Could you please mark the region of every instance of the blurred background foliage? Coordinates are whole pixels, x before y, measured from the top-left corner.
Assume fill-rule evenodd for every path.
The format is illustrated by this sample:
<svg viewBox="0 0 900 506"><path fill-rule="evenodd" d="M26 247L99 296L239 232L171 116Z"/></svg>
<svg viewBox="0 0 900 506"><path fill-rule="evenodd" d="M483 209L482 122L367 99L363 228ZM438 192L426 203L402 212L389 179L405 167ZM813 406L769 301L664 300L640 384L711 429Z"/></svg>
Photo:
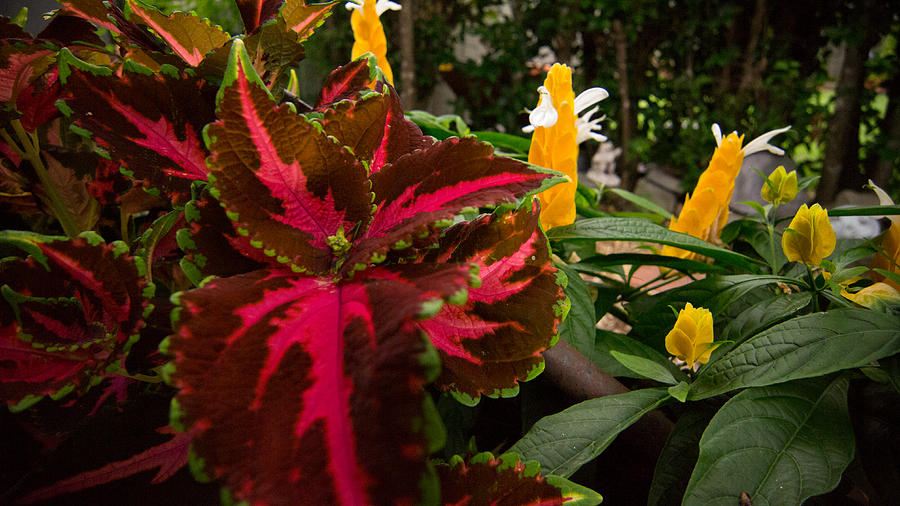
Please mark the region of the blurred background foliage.
<svg viewBox="0 0 900 506"><path fill-rule="evenodd" d="M840 188L860 189L869 177L898 196L900 185L900 70L896 46L900 27L900 3L875 1L799 0L787 3L758 0L557 0L447 0L441 1L403 0L404 15L389 11L382 19L389 38L389 58L398 78L397 85L408 109L422 108L436 114L460 113L474 130L498 130L517 134L527 122L525 107L534 107L545 64L556 60L573 66L576 92L591 86L604 86L612 95L600 107L608 115L604 128L613 143L624 148L617 165L625 188L632 188L639 176L637 165L652 163L681 178L684 189L692 187L712 152L710 125L719 122L724 131L737 130L750 138L783 125L794 126L781 141L806 175L822 175L815 200L829 206ZM302 64L302 91L311 97L328 71L348 60L352 43L348 12L340 5L307 45L307 58ZM231 3L217 0L151 0L164 11L193 10L236 34L241 31L240 17ZM411 43L403 44L403 24L411 25Z"/></svg>

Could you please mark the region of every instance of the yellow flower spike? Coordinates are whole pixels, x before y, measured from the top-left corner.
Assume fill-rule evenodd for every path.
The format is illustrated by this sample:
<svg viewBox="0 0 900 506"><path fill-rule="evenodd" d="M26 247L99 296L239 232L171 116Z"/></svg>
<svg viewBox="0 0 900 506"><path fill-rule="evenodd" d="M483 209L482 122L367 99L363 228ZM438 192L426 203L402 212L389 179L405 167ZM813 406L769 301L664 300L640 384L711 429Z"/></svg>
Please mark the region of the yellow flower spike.
<svg viewBox="0 0 900 506"><path fill-rule="evenodd" d="M583 92L576 97L571 85L571 71L568 66L556 63L552 66L543 85L538 90L540 97L538 105L529 116L530 125L524 128L525 132L534 132L528 159L529 163L541 166L563 173L569 177L569 181L552 187L537 195L541 203L541 222L545 229L574 223L576 214L574 201L577 188L577 168L578 144L587 139L604 140L603 136L596 133L600 119L591 120L596 108L579 118L578 114L595 103L606 98L608 94L603 88L592 88Z"/></svg>
<svg viewBox="0 0 900 506"><path fill-rule="evenodd" d="M351 58L355 59L368 52L374 54L381 69L389 83L393 85L393 73L386 56L386 39L382 24L379 18L381 14L387 10L399 10L402 6L389 0L354 0L345 4L346 9L353 11L351 15L351 25L355 40L353 45Z"/></svg>
<svg viewBox="0 0 900 506"><path fill-rule="evenodd" d="M723 137L720 127L715 123L711 129L718 145L707 168L700 176L693 193L686 196L685 202L678 217L671 220L669 228L674 231L685 233L712 243L718 243L721 231L727 223L735 179L740 171L744 157L760 151L767 151L781 156L784 151L768 142L775 136L788 130L790 126L765 133L744 146L743 141L744 137L733 132ZM665 246L661 249L663 255L689 259L699 258L698 254L670 246Z"/></svg>
<svg viewBox="0 0 900 506"><path fill-rule="evenodd" d="M673 329L667 335L665 339L666 350L674 356L685 361L691 368L696 362L707 363L715 346L713 342L713 321L711 312L707 309L700 307L694 308L691 303L687 303L679 313Z"/></svg>
<svg viewBox="0 0 900 506"><path fill-rule="evenodd" d="M766 201L775 204L779 204L789 202L794 199L798 192L798 181L796 171L787 172L783 165L779 165L769 176L764 183L761 189L761 196Z"/></svg>
<svg viewBox="0 0 900 506"><path fill-rule="evenodd" d="M809 265L818 265L822 260L833 252L836 244L836 237L829 220L827 211L818 204L808 207L805 203L797 212L782 237L782 246L788 261L799 261Z"/></svg>

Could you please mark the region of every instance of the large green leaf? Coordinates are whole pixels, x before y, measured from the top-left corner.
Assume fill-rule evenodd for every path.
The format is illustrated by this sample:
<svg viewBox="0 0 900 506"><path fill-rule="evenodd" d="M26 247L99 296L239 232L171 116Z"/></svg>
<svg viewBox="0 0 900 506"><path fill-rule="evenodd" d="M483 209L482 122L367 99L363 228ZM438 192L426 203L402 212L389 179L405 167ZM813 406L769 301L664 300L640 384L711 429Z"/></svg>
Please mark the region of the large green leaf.
<svg viewBox="0 0 900 506"><path fill-rule="evenodd" d="M799 381L773 386L746 390L727 402L709 424L700 441L700 454L684 497L682 506L732 506L738 503L741 492L747 493L755 506L800 504L808 497L829 491L837 485L844 469L854 457L854 442L847 404L848 379L830 377Z"/></svg>
<svg viewBox="0 0 900 506"><path fill-rule="evenodd" d="M743 311L727 325L723 333L726 338L733 340L738 340L758 332L773 324L785 319L808 305L811 299L811 292L799 292L788 294L779 294L760 301Z"/></svg>
<svg viewBox="0 0 900 506"><path fill-rule="evenodd" d="M718 360L704 368L692 386L691 399L702 399L744 387L762 386L821 375L844 369L862 366L880 358L900 353L900 320L896 316L864 309L849 308L802 316L777 325L749 339Z"/></svg>
<svg viewBox="0 0 900 506"><path fill-rule="evenodd" d="M578 470L581 466L598 456L615 438L622 431L667 400L669 396L665 389L644 389L585 401L556 414L545 417L538 421L527 434L509 450L520 454L524 460L538 460L545 472L566 477Z"/></svg>
<svg viewBox="0 0 900 506"><path fill-rule="evenodd" d="M718 406L711 403L692 403L689 410L679 417L663 448L656 465L648 496L647 506L666 506L680 503L699 453L698 443L704 430L715 413Z"/></svg>
<svg viewBox="0 0 900 506"><path fill-rule="evenodd" d="M578 273L569 266L556 266L566 274L568 281L564 291L571 303L569 313L559 327L559 336L570 344L585 356L592 358L595 353L594 349L595 325L597 321L594 306L589 289Z"/></svg>
<svg viewBox="0 0 900 506"><path fill-rule="evenodd" d="M634 267L645 265L659 266L683 272L695 274L700 273L725 273L726 269L718 265L704 262L661 255L634 253L619 253L615 254L596 255L571 266L582 272L593 274L610 271L613 266L630 265Z"/></svg>
<svg viewBox="0 0 900 506"><path fill-rule="evenodd" d="M684 378L684 374L671 362L667 360L665 356L649 346L634 338L609 331L597 329L592 353L588 356L603 370L616 377L642 378L643 377L624 366L611 355L613 351L647 359L657 363L665 363L668 370L678 379Z"/></svg>
<svg viewBox="0 0 900 506"><path fill-rule="evenodd" d="M757 272L756 260L740 254L711 244L689 235L676 232L642 219L634 218L593 218L579 221L571 225L551 229L547 234L551 241L578 240L612 241L616 240L627 241L643 241L667 245L698 253L734 267L753 272Z"/></svg>

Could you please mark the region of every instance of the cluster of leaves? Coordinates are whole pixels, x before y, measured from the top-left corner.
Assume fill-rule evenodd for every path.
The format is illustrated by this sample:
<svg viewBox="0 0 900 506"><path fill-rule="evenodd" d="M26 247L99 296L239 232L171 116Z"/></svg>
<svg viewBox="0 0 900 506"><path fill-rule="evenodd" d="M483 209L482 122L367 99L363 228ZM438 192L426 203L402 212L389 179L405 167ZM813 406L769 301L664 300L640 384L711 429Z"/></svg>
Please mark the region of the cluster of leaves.
<svg viewBox="0 0 900 506"><path fill-rule="evenodd" d="M197 479L214 479L225 491L222 498L261 504L369 504L458 503L472 496L485 503L501 496L522 502L597 504L599 495L559 477L545 477L515 455L469 454L436 468L430 457L444 444L444 428L431 397L445 395L472 406L483 397L508 397L544 369L541 352L553 346L568 305L564 276L550 265L550 250L531 195L561 180L558 175L513 159L496 156L492 147L472 137L434 140L405 118L397 96L369 57L334 70L311 107L283 90L304 53L303 43L336 5L285 1L237 1L246 33L234 37L192 13L163 14L136 1L66 0L46 30L33 38L9 20L3 20L0 47L0 93L3 97L2 155L3 217L19 225L0 232L2 246L0 324L0 398L21 418L61 401L73 409L95 400L94 414L113 393L121 403L137 390L171 399L170 441L152 448L134 446L134 456L36 490L7 490L3 496L29 503L158 467L157 483L188 463ZM90 397L101 383L109 387L99 400Z"/></svg>

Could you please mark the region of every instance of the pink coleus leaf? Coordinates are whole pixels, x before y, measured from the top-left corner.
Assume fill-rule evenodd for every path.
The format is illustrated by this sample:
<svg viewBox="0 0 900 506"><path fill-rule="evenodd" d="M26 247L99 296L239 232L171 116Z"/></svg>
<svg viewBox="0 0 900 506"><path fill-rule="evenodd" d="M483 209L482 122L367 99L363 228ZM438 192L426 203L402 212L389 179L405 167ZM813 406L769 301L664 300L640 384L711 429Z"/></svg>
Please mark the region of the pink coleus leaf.
<svg viewBox="0 0 900 506"><path fill-rule="evenodd" d="M64 7L62 13L66 15L75 15L125 38L124 42L132 44L144 50L151 51L158 51L162 49L161 45L151 37L135 23L127 20L123 12L115 3L102 0L58 0Z"/></svg>
<svg viewBox="0 0 900 506"><path fill-rule="evenodd" d="M35 80L44 74L56 60L56 51L38 42L15 40L0 40L0 102L7 104L15 104L21 91L26 88Z"/></svg>
<svg viewBox="0 0 900 506"><path fill-rule="evenodd" d="M351 150L332 140L318 124L297 115L289 104L277 105L253 69L249 58L240 41L235 40L227 71L217 99L219 120L208 126L204 132L211 153L210 164L214 194L223 204L236 225L239 234L247 236L278 264L290 263L294 269L322 273L330 269L335 254L346 250L348 243L370 219L372 206L365 166L356 159Z"/></svg>
<svg viewBox="0 0 900 506"><path fill-rule="evenodd" d="M63 95L69 115L78 126L91 133L95 141L109 152L109 157L120 162L124 173L149 186L161 189L174 200L182 201L187 199L191 180L205 180L208 172L205 161L207 154L201 135L203 126L214 119L213 100L215 90L205 85L204 81L182 74L163 73L148 75L135 71L125 71L122 76L96 75L92 68L71 57L66 57L60 69L63 80Z"/></svg>
<svg viewBox="0 0 900 506"><path fill-rule="evenodd" d="M442 373L437 382L440 387L451 392L462 402L473 405L484 394L491 396L514 396L518 390L518 382L530 380L543 370L544 363L541 353L556 343L558 326L567 308L567 300L557 279L557 270L550 265L550 253L547 241L539 225L538 207L536 201L514 212L484 216L470 223L462 223L448 229L441 239L439 248L424 256L424 262L472 262L480 268L481 286L470 288L467 302L460 306L445 306L435 317L417 323L429 336L442 357Z"/></svg>
<svg viewBox="0 0 900 506"><path fill-rule="evenodd" d="M181 294L174 324L175 334L161 347L174 357L174 371L167 371L169 381L180 390L172 407L184 430L197 434L192 447L205 462L204 471L223 482L239 499L255 504L412 504L418 502L423 482L429 481L426 462L428 447L424 385L433 378L435 362L428 358L430 347L413 323L415 317L432 312L443 299L456 297L470 279L469 267L408 265L370 269L352 281L335 282L332 278L300 277L286 270L264 270L210 281L204 287Z"/></svg>
<svg viewBox="0 0 900 506"><path fill-rule="evenodd" d="M230 39L230 35L217 25L212 25L209 20L188 12L175 12L170 15L165 15L155 8L147 6L132 0L126 0L126 11L128 19L133 22L147 26L152 29L155 34L162 39L171 50L188 64L195 67L202 61L205 54L214 49L221 47Z"/></svg>
<svg viewBox="0 0 900 506"><path fill-rule="evenodd" d="M331 13L331 9L340 2L334 1L308 4L302 0L287 0L281 8L280 14L286 25L289 29L298 34L299 40L302 41L311 36L314 30L320 26Z"/></svg>
<svg viewBox="0 0 900 506"><path fill-rule="evenodd" d="M127 247L122 243L104 244L97 234L87 233L73 240L61 240L23 232L5 231L0 234L0 241L18 246L31 255L26 259L7 260L0 265L3 301L0 308L0 348L4 351L0 360L0 397L11 406L23 409L44 395L61 395L72 390L80 392L90 387L93 378L104 376L108 366L120 367L122 358L144 324L143 315L149 288L142 277L142 264L127 254Z"/></svg>
<svg viewBox="0 0 900 506"><path fill-rule="evenodd" d="M134 475L138 473L158 468L158 472L151 481L152 484L158 484L168 479L187 464L191 439L191 435L184 433L176 433L170 440L146 450L125 460L111 463L98 469L81 473L30 493L18 501L19 504L31 504L104 484ZM169 432L167 429L159 432Z"/></svg>
<svg viewBox="0 0 900 506"><path fill-rule="evenodd" d="M338 68L332 72L326 80L321 89L316 108L320 109L344 99L356 99L361 92L373 88L377 81L377 60L371 56L364 56Z"/></svg>
<svg viewBox="0 0 900 506"><path fill-rule="evenodd" d="M23 128L27 131L31 132L60 114L55 104L59 96L58 70L54 68L35 79L17 95L16 109L22 113L21 121Z"/></svg>
<svg viewBox="0 0 900 506"><path fill-rule="evenodd" d="M565 504L577 504L583 506L599 504L602 499L600 495L593 491L556 476L542 477L539 472L540 467L537 461L522 462L517 454L509 453L495 457L487 451L464 459L456 455L446 464L438 464L437 468L441 485L441 504L448 506L453 505L480 506L517 506L521 505L538 506L557 506Z"/></svg>
<svg viewBox="0 0 900 506"><path fill-rule="evenodd" d="M436 222L450 219L462 209L511 201L537 190L554 178L538 168L512 159L494 156L492 147L473 138L450 138L427 149L412 152L402 156L372 175L372 188L377 209L369 226L356 242L344 269L352 269L365 264L375 255L384 255L390 248L401 248L411 243L413 236L427 232L427 227Z"/></svg>
<svg viewBox="0 0 900 506"><path fill-rule="evenodd" d="M235 0L244 25L245 32L249 33L265 22L275 18L284 3L284 0Z"/></svg>

